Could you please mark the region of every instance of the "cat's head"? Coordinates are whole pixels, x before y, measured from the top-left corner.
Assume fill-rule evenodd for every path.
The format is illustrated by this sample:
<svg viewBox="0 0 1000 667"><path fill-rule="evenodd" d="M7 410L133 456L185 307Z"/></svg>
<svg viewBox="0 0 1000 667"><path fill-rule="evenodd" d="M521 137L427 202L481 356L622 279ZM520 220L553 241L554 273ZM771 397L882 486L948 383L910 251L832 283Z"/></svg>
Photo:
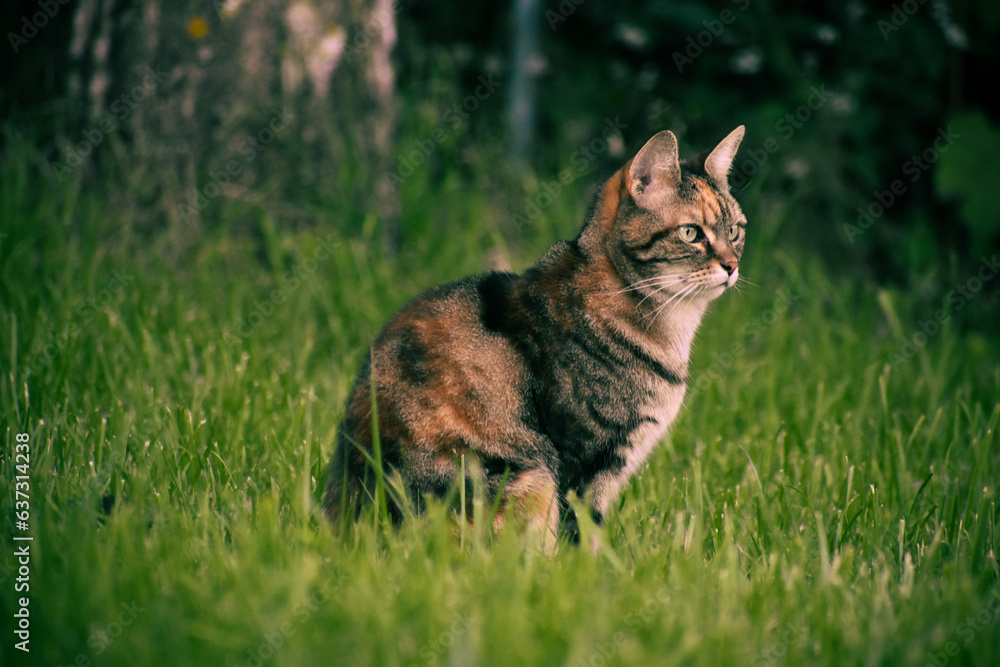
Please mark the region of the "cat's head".
<svg viewBox="0 0 1000 667"><path fill-rule="evenodd" d="M713 149L692 160L679 161L677 141L673 133L665 130L656 134L606 186L599 199L597 212L579 239L599 246L627 287L658 304L667 301L706 301L716 298L737 282L746 228L746 217L730 193L727 178L745 129L740 125Z"/></svg>

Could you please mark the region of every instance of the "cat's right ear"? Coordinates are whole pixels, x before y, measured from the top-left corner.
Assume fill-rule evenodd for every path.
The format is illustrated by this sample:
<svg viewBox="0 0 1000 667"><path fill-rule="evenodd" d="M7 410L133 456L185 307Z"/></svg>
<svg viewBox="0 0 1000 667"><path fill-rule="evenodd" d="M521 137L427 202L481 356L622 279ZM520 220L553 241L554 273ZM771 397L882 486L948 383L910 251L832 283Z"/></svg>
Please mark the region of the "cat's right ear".
<svg viewBox="0 0 1000 667"><path fill-rule="evenodd" d="M649 140L633 159L629 171L629 192L641 208L666 190L675 188L681 179L677 139L671 131L661 131Z"/></svg>
<svg viewBox="0 0 1000 667"><path fill-rule="evenodd" d="M728 188L728 176L738 148L744 136L745 126L741 125L729 134L704 160L704 168L707 174L720 184Z"/></svg>

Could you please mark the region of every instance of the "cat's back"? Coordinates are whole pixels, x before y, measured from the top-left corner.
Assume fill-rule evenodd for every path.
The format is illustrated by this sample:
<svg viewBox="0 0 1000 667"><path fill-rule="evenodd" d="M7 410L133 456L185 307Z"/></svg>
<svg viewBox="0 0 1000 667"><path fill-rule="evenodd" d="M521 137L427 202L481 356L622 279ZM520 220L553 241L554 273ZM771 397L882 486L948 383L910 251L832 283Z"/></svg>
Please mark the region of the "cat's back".
<svg viewBox="0 0 1000 667"><path fill-rule="evenodd" d="M539 340L549 328L544 325L552 317L551 306L576 270L579 259L569 243L559 242L552 247L540 261L523 275L496 271L476 275L428 289L407 303L385 326L375 340L372 349L379 376L413 385L447 384L457 375L487 373L493 382L513 382L524 364L537 355L539 347L552 342Z"/></svg>
<svg viewBox="0 0 1000 667"><path fill-rule="evenodd" d="M519 326L514 297L515 287L520 277L513 273L494 272L473 276L427 290L404 306L382 330L372 348L380 418L391 436L401 444L433 441L445 448L452 437L490 440L495 429L510 425L526 396L527 371L520 348L524 333ZM354 392L359 409L370 390L370 376L363 372Z"/></svg>
<svg viewBox="0 0 1000 667"><path fill-rule="evenodd" d="M406 304L385 326L374 342L377 360L397 360L414 381L419 381L446 369L434 367L435 363L448 359L453 362L499 343L509 333L513 315L513 297L515 285L521 278L516 274L504 272L491 272L468 277L426 290Z"/></svg>

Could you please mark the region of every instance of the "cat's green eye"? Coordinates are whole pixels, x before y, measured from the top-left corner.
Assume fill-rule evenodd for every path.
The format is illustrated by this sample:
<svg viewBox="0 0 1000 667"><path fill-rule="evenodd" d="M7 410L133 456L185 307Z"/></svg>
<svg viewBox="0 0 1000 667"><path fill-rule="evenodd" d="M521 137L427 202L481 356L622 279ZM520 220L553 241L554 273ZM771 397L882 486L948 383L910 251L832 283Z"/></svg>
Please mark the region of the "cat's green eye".
<svg viewBox="0 0 1000 667"><path fill-rule="evenodd" d="M685 225L678 228L678 232L682 239L690 243L695 242L699 235L699 229L693 225Z"/></svg>
<svg viewBox="0 0 1000 667"><path fill-rule="evenodd" d="M739 238L740 234L740 227L737 225L732 225L729 231L729 241L735 242Z"/></svg>

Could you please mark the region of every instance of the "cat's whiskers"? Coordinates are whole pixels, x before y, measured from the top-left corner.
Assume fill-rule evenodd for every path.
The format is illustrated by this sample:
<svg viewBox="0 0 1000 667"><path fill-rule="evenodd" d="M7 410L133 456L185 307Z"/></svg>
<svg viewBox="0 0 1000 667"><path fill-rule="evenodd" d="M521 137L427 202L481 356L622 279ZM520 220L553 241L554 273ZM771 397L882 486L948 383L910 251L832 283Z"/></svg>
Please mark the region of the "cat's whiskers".
<svg viewBox="0 0 1000 667"><path fill-rule="evenodd" d="M685 278L679 278L676 280L663 282L654 284L655 289L640 300L636 307L640 306L648 299L663 292L669 287L684 282Z"/></svg>
<svg viewBox="0 0 1000 667"><path fill-rule="evenodd" d="M668 275L664 276L655 276L638 281L623 289L614 291L606 291L601 293L606 294L619 294L631 291L652 290L640 300L636 307L640 306L647 300L661 293L667 288L685 281L687 277L676 275Z"/></svg>
<svg viewBox="0 0 1000 667"><path fill-rule="evenodd" d="M603 292L607 294L616 294L643 289L651 286L656 287L667 286L681 282L686 279L682 276L673 275L661 276L658 275L635 282L620 290Z"/></svg>
<svg viewBox="0 0 1000 667"><path fill-rule="evenodd" d="M753 282L748 280L740 274L737 279L731 287L738 293L742 295L744 284L757 288L761 287Z"/></svg>
<svg viewBox="0 0 1000 667"><path fill-rule="evenodd" d="M655 309L651 314L645 317L650 317L650 321L646 328L646 333L656 320L659 314L669 305L674 301L674 306L668 313L672 312L675 307L688 296L701 287L700 283L690 283L674 294L662 304Z"/></svg>
<svg viewBox="0 0 1000 667"><path fill-rule="evenodd" d="M648 289L653 289L652 295L665 288L682 283L685 280L681 279L680 280L666 281L640 286L634 288L623 290L619 292L615 292L615 294L631 291L642 291Z"/></svg>
<svg viewBox="0 0 1000 667"><path fill-rule="evenodd" d="M649 329L656 320L662 311L673 303L674 305L667 314L673 310L684 298L693 291L696 286L695 284L689 284L681 290L676 293L670 298L662 304L653 312L646 329L647 333Z"/></svg>
<svg viewBox="0 0 1000 667"><path fill-rule="evenodd" d="M688 289L683 295L682 298L673 303L673 304L667 312L663 314L663 317L669 317L673 312L685 299L698 293L705 290L705 286L699 283L692 284L692 289Z"/></svg>

